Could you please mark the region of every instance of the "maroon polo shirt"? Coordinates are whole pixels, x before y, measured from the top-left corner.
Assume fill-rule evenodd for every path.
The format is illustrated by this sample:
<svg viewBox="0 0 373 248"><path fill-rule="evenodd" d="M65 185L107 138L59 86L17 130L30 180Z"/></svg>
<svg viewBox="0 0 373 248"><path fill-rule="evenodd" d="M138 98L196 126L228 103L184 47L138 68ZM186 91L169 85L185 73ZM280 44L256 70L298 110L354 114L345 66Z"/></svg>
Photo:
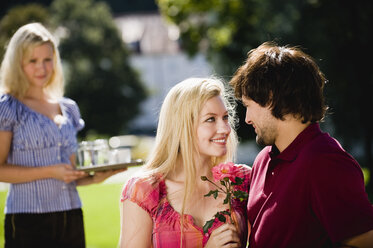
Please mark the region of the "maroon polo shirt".
<svg viewBox="0 0 373 248"><path fill-rule="evenodd" d="M359 165L349 154L345 152L338 142L327 134L321 132L318 124L311 124L280 154L276 147L265 147L259 154L254 162L248 202L248 217L252 227L249 243L250 248L313 247L332 247L337 243L373 229L373 208L367 197L364 186L363 174Z"/></svg>

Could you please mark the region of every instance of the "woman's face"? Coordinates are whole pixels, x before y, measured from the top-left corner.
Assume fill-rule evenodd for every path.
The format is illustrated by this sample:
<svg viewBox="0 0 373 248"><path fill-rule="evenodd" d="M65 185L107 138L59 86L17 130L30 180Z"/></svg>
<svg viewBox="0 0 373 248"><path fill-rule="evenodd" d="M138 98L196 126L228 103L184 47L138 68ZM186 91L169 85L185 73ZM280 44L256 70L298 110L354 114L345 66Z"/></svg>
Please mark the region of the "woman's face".
<svg viewBox="0 0 373 248"><path fill-rule="evenodd" d="M54 69L53 58L53 48L51 44L47 43L35 47L25 54L22 63L22 67L26 77L29 81L30 87L35 87L42 88L48 83L51 78Z"/></svg>
<svg viewBox="0 0 373 248"><path fill-rule="evenodd" d="M199 115L197 126L197 139L199 152L202 158L208 158L213 156L218 157L225 155L227 152L227 148L226 146L228 137L231 131L231 128L228 122L228 113L226 108L220 96L216 96L206 101Z"/></svg>

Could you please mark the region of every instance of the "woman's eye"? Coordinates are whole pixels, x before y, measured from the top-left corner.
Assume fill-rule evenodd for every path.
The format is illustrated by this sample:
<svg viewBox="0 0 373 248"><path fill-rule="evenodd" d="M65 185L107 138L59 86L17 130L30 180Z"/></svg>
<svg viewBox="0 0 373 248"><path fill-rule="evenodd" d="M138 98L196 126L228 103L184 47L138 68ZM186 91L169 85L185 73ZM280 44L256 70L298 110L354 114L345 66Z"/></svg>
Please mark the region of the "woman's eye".
<svg viewBox="0 0 373 248"><path fill-rule="evenodd" d="M229 115L225 115L223 118L223 120L228 120L229 119Z"/></svg>
<svg viewBox="0 0 373 248"><path fill-rule="evenodd" d="M32 63L36 63L36 59L30 59L29 62Z"/></svg>
<svg viewBox="0 0 373 248"><path fill-rule="evenodd" d="M213 117L211 117L207 119L206 122L214 122L215 120L215 118Z"/></svg>

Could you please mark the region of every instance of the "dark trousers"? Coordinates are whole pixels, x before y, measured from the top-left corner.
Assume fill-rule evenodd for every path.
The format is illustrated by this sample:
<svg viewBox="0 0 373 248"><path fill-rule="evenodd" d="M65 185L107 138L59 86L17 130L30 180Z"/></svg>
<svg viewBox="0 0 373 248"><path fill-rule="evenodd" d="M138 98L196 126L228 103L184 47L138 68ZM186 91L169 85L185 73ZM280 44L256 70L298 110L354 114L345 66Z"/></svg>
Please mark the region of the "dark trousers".
<svg viewBox="0 0 373 248"><path fill-rule="evenodd" d="M32 248L36 247L41 248L45 247L54 248L85 248L85 242L83 218L82 209L73 209L75 210L37 214L6 214L5 219L5 248Z"/></svg>

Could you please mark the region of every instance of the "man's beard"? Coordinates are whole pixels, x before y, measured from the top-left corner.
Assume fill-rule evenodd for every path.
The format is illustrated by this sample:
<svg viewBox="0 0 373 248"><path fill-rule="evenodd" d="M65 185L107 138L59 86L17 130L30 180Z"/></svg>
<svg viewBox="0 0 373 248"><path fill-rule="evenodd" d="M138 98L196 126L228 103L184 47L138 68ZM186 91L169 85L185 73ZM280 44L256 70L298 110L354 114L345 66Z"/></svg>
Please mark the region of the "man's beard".
<svg viewBox="0 0 373 248"><path fill-rule="evenodd" d="M267 127L268 128L264 128L260 134L257 134L256 139L256 143L261 146L270 146L275 144L275 131L273 128Z"/></svg>

